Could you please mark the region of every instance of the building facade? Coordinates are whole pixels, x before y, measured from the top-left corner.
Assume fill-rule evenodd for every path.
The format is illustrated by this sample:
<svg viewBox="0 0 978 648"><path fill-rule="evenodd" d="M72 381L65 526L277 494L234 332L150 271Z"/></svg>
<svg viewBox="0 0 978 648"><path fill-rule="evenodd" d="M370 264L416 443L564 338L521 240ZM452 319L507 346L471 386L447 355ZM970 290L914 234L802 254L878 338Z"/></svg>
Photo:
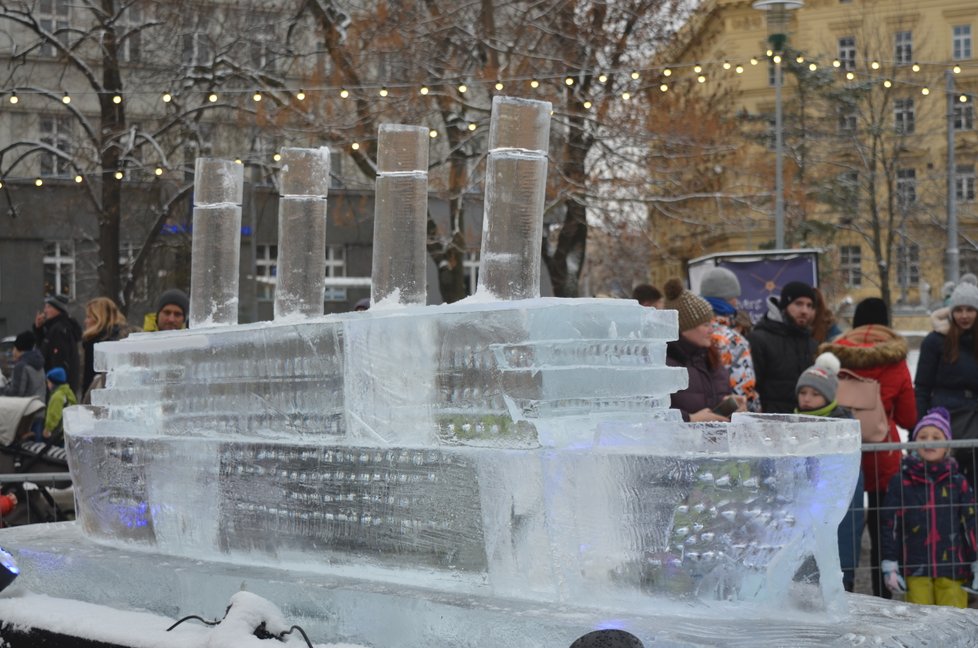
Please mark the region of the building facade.
<svg viewBox="0 0 978 648"><path fill-rule="evenodd" d="M704 254L773 247L776 81L780 69L782 90L785 236L787 248L821 248L820 283L830 303L844 315L864 296L887 296L902 326L928 328L924 313L941 301L944 282L968 272L978 272L978 210L976 206L974 105L978 86L978 64L974 41L978 12L973 2L961 0L887 1L849 0L807 0L802 7L788 13L787 29L775 30L788 36L779 63L775 63L766 19L772 17L745 0L708 0L681 31L674 47L659 58L660 82L679 88L683 80L693 92L721 94L745 137L738 147L736 163L717 168L718 184L728 191L734 186L751 200L701 202L716 226L684 236L669 228L656 234L662 254L651 270L656 279L675 273L684 261ZM948 232L955 222L958 230L956 264Z"/></svg>

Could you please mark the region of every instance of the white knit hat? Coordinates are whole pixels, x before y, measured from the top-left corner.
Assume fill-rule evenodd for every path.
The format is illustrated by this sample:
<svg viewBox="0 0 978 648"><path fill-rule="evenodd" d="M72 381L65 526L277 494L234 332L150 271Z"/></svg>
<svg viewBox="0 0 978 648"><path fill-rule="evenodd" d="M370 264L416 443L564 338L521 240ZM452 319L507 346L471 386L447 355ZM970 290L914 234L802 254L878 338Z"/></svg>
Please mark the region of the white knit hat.
<svg viewBox="0 0 978 648"><path fill-rule="evenodd" d="M978 287L970 283L962 282L957 285L951 295L950 300L948 305L952 310L957 307L962 306L966 306L978 310Z"/></svg>

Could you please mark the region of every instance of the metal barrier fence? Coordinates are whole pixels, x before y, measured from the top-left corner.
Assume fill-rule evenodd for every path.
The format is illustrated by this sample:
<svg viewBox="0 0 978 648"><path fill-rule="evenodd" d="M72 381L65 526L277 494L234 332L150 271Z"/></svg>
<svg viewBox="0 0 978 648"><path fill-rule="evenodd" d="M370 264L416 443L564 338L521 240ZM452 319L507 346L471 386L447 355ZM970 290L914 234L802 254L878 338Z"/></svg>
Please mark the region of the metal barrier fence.
<svg viewBox="0 0 978 648"><path fill-rule="evenodd" d="M856 497L854 515L864 514L864 524L856 524L852 540L859 553L858 564L854 572L854 592L879 595L890 598L891 594L883 583L880 569L883 535L888 533L899 541L924 546L923 554L934 558L925 564L905 564L902 555L898 560L901 568L920 569L925 576L933 573L930 563L946 561L966 574L959 577L971 584L970 562L975 557L960 557L941 551L944 542L951 539L938 533L939 529L955 529L960 533L953 541L962 542L968 534L978 538L978 520L974 506L962 508L959 504L959 494L937 488L936 493L939 503L926 509L926 515L915 520L922 523L910 529L899 523L894 528L894 520L900 519L899 513L911 507L922 508L915 503L921 495L917 492L906 492L922 487L918 486L904 487L902 481L893 482L888 478L881 488L896 487L898 492L877 491L872 483L864 483L865 497L861 500ZM947 441L862 444L864 477L872 477L873 469L887 471L887 462L901 461L907 454L923 448L946 448L958 462L958 470L967 480L970 487L971 497L975 497L976 476L978 472L978 438ZM861 510L857 505L860 501L865 505Z"/></svg>
<svg viewBox="0 0 978 648"><path fill-rule="evenodd" d="M25 524L55 522L74 519L74 496L71 487L71 477L69 472L34 472L0 474L0 483L5 493L14 493L18 501L14 509L0 518L0 526L16 526Z"/></svg>

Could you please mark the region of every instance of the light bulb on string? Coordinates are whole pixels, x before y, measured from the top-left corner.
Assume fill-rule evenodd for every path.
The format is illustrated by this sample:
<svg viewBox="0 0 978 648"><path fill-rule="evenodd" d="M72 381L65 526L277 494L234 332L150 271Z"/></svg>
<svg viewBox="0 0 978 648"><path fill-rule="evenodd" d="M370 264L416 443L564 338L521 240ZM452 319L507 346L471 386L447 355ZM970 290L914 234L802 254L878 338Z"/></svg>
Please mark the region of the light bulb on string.
<svg viewBox="0 0 978 648"><path fill-rule="evenodd" d="M339 94L341 98L345 99L349 97L350 94L348 90L344 89L342 89Z"/></svg>
<svg viewBox="0 0 978 648"><path fill-rule="evenodd" d="M497 81L494 86L495 90L497 91L501 91L504 89L504 85L501 81Z"/></svg>
<svg viewBox="0 0 978 648"><path fill-rule="evenodd" d="M467 127L469 131L470 131L474 132L477 128L477 123L476 125L473 121L472 123L469 123Z"/></svg>
<svg viewBox="0 0 978 648"><path fill-rule="evenodd" d="M274 153L272 157L273 161L278 162L280 161L282 157L280 153L276 152L277 153Z"/></svg>
<svg viewBox="0 0 978 648"><path fill-rule="evenodd" d="M171 102L173 97L172 97L171 93L167 92L164 92L162 96L162 101L165 103L169 103Z"/></svg>
<svg viewBox="0 0 978 648"><path fill-rule="evenodd" d="M569 87L574 85L574 79L571 77L566 77L564 81L565 85Z"/></svg>
<svg viewBox="0 0 978 648"><path fill-rule="evenodd" d="M239 158L235 158L234 161L234 163L239 165L243 165L243 161Z"/></svg>
<svg viewBox="0 0 978 648"><path fill-rule="evenodd" d="M351 149L354 151L358 151L360 148L360 144L357 142L353 142L351 145Z"/></svg>
<svg viewBox="0 0 978 648"><path fill-rule="evenodd" d="M113 96L112 101L112 102L117 105L122 103L122 99L123 100L121 95L117 94Z"/></svg>
<svg viewBox="0 0 978 648"><path fill-rule="evenodd" d="M304 101L306 97L306 95L303 89L299 89L295 96L298 101Z"/></svg>
<svg viewBox="0 0 978 648"><path fill-rule="evenodd" d="M592 107L593 103L589 100L585 100L587 101L584 101L582 105L583 105L584 109L588 110Z"/></svg>
<svg viewBox="0 0 978 648"><path fill-rule="evenodd" d="M766 56L770 58L771 57L774 55L774 51L771 49L767 49L765 53Z"/></svg>
<svg viewBox="0 0 978 648"><path fill-rule="evenodd" d="M732 66L728 61L724 61L722 65L723 69L726 70L730 70Z"/></svg>
<svg viewBox="0 0 978 648"><path fill-rule="evenodd" d="M693 68L694 73L699 74L701 73L703 68L700 64L695 64Z"/></svg>
<svg viewBox="0 0 978 648"><path fill-rule="evenodd" d="M638 71L632 71L630 75L632 80L639 80L641 75Z"/></svg>
<svg viewBox="0 0 978 648"><path fill-rule="evenodd" d="M608 80L608 75L601 73L598 78L599 82L603 84L607 82Z"/></svg>
<svg viewBox="0 0 978 648"><path fill-rule="evenodd" d="M697 77L697 82L701 84L706 82L706 77L703 75L701 75Z"/></svg>
<svg viewBox="0 0 978 648"><path fill-rule="evenodd" d="M466 93L468 89L466 84L462 83L463 84L459 84L457 88L458 92L462 94Z"/></svg>
<svg viewBox="0 0 978 648"><path fill-rule="evenodd" d="M42 179L38 177L38 178L35 179L34 183L36 187L40 187L44 185L43 179Z"/></svg>
<svg viewBox="0 0 978 648"><path fill-rule="evenodd" d="M809 70L813 72L817 71L818 67L816 63L813 62L809 64Z"/></svg>
<svg viewBox="0 0 978 648"><path fill-rule="evenodd" d="M210 93L208 96L208 101L211 103L216 103L218 99L218 97L216 93Z"/></svg>
<svg viewBox="0 0 978 648"><path fill-rule="evenodd" d="M921 90L921 94L925 96L929 95L930 91L929 88L925 87L924 86Z"/></svg>
<svg viewBox="0 0 978 648"><path fill-rule="evenodd" d="M161 167L156 167L154 171L154 174L158 177L162 176L165 170Z"/></svg>
<svg viewBox="0 0 978 648"><path fill-rule="evenodd" d="M386 87L382 87L379 91L378 93L380 97L386 97L389 95L389 91Z"/></svg>
<svg viewBox="0 0 978 648"><path fill-rule="evenodd" d="M123 180L124 175L123 171L119 170L117 170L114 174L115 179L119 180Z"/></svg>
<svg viewBox="0 0 978 648"><path fill-rule="evenodd" d="M801 64L803 64L805 60L804 56L800 55L799 54L796 58L796 63Z"/></svg>
<svg viewBox="0 0 978 648"><path fill-rule="evenodd" d="M260 91L256 91L253 95L252 98L254 102L260 102L262 99L262 95Z"/></svg>
<svg viewBox="0 0 978 648"><path fill-rule="evenodd" d="M751 57L750 61L749 61L751 66L757 66L759 62L757 58L755 57Z"/></svg>
<svg viewBox="0 0 978 648"><path fill-rule="evenodd" d="M63 96L62 99L62 103L66 105L70 104L71 100L71 98L67 91L65 91Z"/></svg>
<svg viewBox="0 0 978 648"><path fill-rule="evenodd" d="M952 72L955 74L960 74L961 70L961 68L959 65L955 65L952 69Z"/></svg>
<svg viewBox="0 0 978 648"><path fill-rule="evenodd" d="M83 182L83 176L77 173L74 177L74 183L79 184Z"/></svg>
<svg viewBox="0 0 978 648"><path fill-rule="evenodd" d="M841 61L838 59L834 59L832 62L832 66L837 69L841 67Z"/></svg>
<svg viewBox="0 0 978 648"><path fill-rule="evenodd" d="M963 94L959 96L959 102L962 103L967 103L968 101L968 96Z"/></svg>
<svg viewBox="0 0 978 648"><path fill-rule="evenodd" d="M880 68L880 64L878 61L874 60L875 61L872 61L870 65L871 69L875 70L879 70Z"/></svg>
<svg viewBox="0 0 978 648"><path fill-rule="evenodd" d="M430 91L428 87L426 86L422 86L419 91L420 94L424 96L428 95Z"/></svg>
<svg viewBox="0 0 978 648"><path fill-rule="evenodd" d="M12 92L9 101L12 104L17 104L19 101L19 99L16 93L17 92Z"/></svg>
<svg viewBox="0 0 978 648"><path fill-rule="evenodd" d="M530 87L535 89L538 88L540 84L538 80L534 79L530 81Z"/></svg>
<svg viewBox="0 0 978 648"><path fill-rule="evenodd" d="M432 140L438 136L438 131L434 129L430 129L429 132L429 136Z"/></svg>
<svg viewBox="0 0 978 648"><path fill-rule="evenodd" d="M919 72L921 68L919 64L915 62L911 65L911 70L914 72Z"/></svg>
<svg viewBox="0 0 978 648"><path fill-rule="evenodd" d="M738 74L742 74L744 72L744 68L742 65L738 64L735 68L735 72Z"/></svg>
<svg viewBox="0 0 978 648"><path fill-rule="evenodd" d="M626 101L630 100L631 96L630 92L626 91L625 91L621 94L621 98Z"/></svg>
<svg viewBox="0 0 978 648"><path fill-rule="evenodd" d="M669 68L665 68L663 71L663 76L668 77L670 77L672 74L672 70Z"/></svg>
<svg viewBox="0 0 978 648"><path fill-rule="evenodd" d="M664 93L668 91L669 87L667 84L663 83L659 86L660 91Z"/></svg>
<svg viewBox="0 0 978 648"><path fill-rule="evenodd" d="M772 59L775 64L780 64L782 61L782 57L779 55L774 55Z"/></svg>
<svg viewBox="0 0 978 648"><path fill-rule="evenodd" d="M892 87L892 83L891 80L887 79L886 78L883 82L883 86L886 88L888 88Z"/></svg>
<svg viewBox="0 0 978 648"><path fill-rule="evenodd" d="M850 71L846 73L846 79L852 81L850 80L854 80L855 76L856 75L852 72Z"/></svg>

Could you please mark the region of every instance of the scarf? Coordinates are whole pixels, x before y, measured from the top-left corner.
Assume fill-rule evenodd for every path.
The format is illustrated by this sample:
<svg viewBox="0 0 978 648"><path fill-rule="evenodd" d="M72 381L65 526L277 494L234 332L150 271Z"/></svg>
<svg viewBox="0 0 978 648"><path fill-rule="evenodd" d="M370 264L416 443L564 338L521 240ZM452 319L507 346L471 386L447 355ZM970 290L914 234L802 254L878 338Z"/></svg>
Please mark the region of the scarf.
<svg viewBox="0 0 978 648"><path fill-rule="evenodd" d="M834 400L822 407L814 410L805 411L801 411L795 407L794 414L801 414L813 416L826 416L832 412L837 406L837 402Z"/></svg>
<svg viewBox="0 0 978 648"><path fill-rule="evenodd" d="M722 316L726 316L733 317L736 313L736 308L724 299L716 297L704 297L705 300L710 303L715 314Z"/></svg>

